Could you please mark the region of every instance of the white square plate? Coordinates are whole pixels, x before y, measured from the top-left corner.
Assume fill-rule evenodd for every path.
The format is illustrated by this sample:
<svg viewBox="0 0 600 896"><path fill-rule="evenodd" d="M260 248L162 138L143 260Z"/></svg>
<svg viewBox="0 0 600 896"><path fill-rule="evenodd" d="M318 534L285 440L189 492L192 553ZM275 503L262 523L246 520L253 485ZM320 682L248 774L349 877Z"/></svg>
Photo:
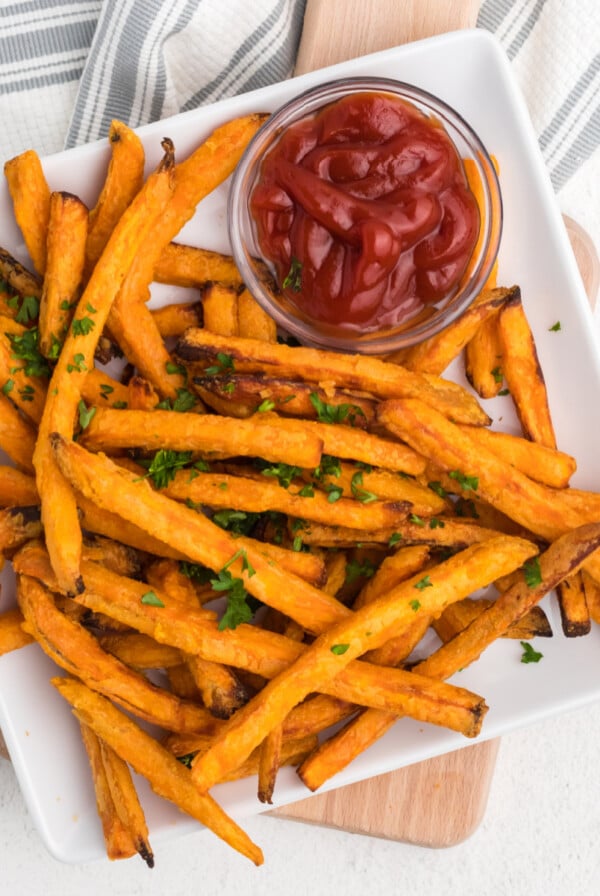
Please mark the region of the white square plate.
<svg viewBox="0 0 600 896"><path fill-rule="evenodd" d="M498 281L505 285L520 284L547 382L559 447L577 456L580 465L573 484L590 489L599 488L600 428L592 422L600 392L600 367L588 303L526 110L505 57L495 40L482 30L455 33L361 58L140 128L151 168L160 160L160 138L171 136L182 159L216 126L234 116L254 111L272 111L296 94L320 82L344 76L370 75L397 78L435 93L467 118L499 162L505 214ZM66 704L47 682L55 666L33 645L0 658L0 723L27 803L45 844L56 858L70 862L84 862L105 855L88 767L76 725ZM483 695L490 707L481 738L491 738L518 727L600 698L600 626L586 638L564 639L554 601L547 597L545 604L555 636L542 642L543 661L537 665L522 665L520 645L511 640L495 643L478 663L456 676L457 682ZM331 788L379 774L473 743L457 734L404 719L383 738L328 784ZM110 153L106 140L59 154L44 160L44 169L51 188L69 190L93 205ZM207 198L179 238L193 244L223 251L228 249L225 214L227 190L226 184ZM197 829L197 824L154 796L142 780L140 789L155 849L162 839ZM265 809L255 797L254 779L215 787L214 795L237 820ZM25 260L25 250L13 219L6 185L0 185L0 244ZM291 769L283 769L277 783L276 800L279 806L307 796L307 791ZM485 405L499 428L514 428L509 399L496 398ZM15 591L8 576L3 585L0 609L9 608ZM561 322L560 332L549 331L556 320ZM161 302L165 288L156 293L155 301Z"/></svg>

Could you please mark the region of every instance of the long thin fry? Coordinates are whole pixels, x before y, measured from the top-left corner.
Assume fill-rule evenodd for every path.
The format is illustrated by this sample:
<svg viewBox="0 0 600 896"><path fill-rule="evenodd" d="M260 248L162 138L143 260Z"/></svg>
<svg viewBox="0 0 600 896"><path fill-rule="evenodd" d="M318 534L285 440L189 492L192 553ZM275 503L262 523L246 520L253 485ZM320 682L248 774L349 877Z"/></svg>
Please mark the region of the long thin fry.
<svg viewBox="0 0 600 896"><path fill-rule="evenodd" d="M127 717L112 706L108 700L73 679L55 678L51 680L59 692L71 705L78 720L87 725L137 772L146 778L157 794L174 803L180 808L209 828L219 837L258 865L263 861L262 852L218 805L210 796L200 794L191 781L190 772L156 741Z"/></svg>
<svg viewBox="0 0 600 896"><path fill-rule="evenodd" d="M143 810L139 801L128 765L105 741L100 740L100 751L107 782L116 811L125 829L129 832L137 852L151 869L154 865L154 858L152 849L150 845L147 825Z"/></svg>
<svg viewBox="0 0 600 896"><path fill-rule="evenodd" d="M165 156L156 172L150 176L115 228L79 302L48 388L48 397L40 425L34 460L36 479L42 502L42 514L48 547L62 585L70 594L82 589L79 571L81 539L76 502L71 488L59 472L53 459L48 439L50 432L59 432L70 438L73 432L83 381L94 363L94 352L115 296L131 265L154 223L165 207L172 192L173 149L169 141L165 146ZM56 506L61 508L60 515L55 512Z"/></svg>
<svg viewBox="0 0 600 896"><path fill-rule="evenodd" d="M14 214L23 235L26 246L36 271L41 275L45 273L46 259L46 237L49 214L50 190L46 181L39 157L34 149L29 149L5 163L4 172L13 204Z"/></svg>

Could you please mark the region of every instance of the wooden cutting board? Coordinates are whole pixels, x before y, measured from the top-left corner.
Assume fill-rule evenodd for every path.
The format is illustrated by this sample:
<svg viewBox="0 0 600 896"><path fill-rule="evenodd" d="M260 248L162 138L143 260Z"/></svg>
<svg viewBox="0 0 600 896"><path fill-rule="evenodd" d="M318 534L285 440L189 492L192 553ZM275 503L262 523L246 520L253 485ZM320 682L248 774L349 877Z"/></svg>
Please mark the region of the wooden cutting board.
<svg viewBox="0 0 600 896"><path fill-rule="evenodd" d="M500 741L494 739L387 774L306 799L273 811L278 817L307 822L429 847L447 847L461 842L473 833L483 818ZM445 32L475 26L479 5L478 0L461 0L450 3L438 0L308 0L295 74L299 74L358 56ZM592 242L576 223L568 219L566 224L591 301L595 300L598 284L598 259Z"/></svg>

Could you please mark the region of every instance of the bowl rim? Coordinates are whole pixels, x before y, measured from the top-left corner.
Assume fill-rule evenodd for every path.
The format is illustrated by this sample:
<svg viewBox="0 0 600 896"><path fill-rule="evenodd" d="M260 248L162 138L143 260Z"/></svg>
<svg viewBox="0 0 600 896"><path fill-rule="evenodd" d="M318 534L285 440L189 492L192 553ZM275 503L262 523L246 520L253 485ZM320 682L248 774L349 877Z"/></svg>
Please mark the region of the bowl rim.
<svg viewBox="0 0 600 896"><path fill-rule="evenodd" d="M275 321L280 329L306 345L322 349L365 354L390 353L414 346L439 333L461 317L484 287L498 256L503 226L503 203L498 174L489 152L473 126L447 102L417 85L396 79L376 76L350 76L327 80L298 93L279 106L267 119L250 141L233 172L227 200L227 225L232 255L246 286L259 304ZM397 327L364 332L349 328L346 335L337 328L330 333L324 325L285 308L265 284L264 275L258 273L257 260L273 269L257 248L250 252L243 234L243 218L252 230L252 220L249 210L249 196L265 152L275 144L286 127L345 96L350 92L365 93L376 91L393 94L440 120L461 159L466 158L457 146L452 130L468 145L479 174L485 205L481 220L483 235L471 258L477 251L476 261L467 283L453 295L443 300L443 306L431 317L411 328L409 320ZM250 188L246 186L249 178L253 178Z"/></svg>

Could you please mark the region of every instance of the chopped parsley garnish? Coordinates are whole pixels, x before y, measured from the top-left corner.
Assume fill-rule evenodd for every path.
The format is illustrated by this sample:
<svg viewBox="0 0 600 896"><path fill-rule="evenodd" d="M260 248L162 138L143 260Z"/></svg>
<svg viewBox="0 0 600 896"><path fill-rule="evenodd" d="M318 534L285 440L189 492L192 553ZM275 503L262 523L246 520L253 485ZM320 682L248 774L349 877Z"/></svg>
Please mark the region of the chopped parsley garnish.
<svg viewBox="0 0 600 896"><path fill-rule="evenodd" d="M475 491L478 489L479 481L477 476L469 476L458 470L449 471L449 477L453 479L466 491L471 490Z"/></svg>
<svg viewBox="0 0 600 896"><path fill-rule="evenodd" d="M33 397L35 393L34 388L30 385L26 385L21 389L17 390L23 402L33 401Z"/></svg>
<svg viewBox="0 0 600 896"><path fill-rule="evenodd" d="M9 378L3 385L1 390L4 395L8 395L13 389L15 384L13 379Z"/></svg>
<svg viewBox="0 0 600 896"><path fill-rule="evenodd" d="M549 331L553 332L557 332L561 330L561 322L557 320L550 328L549 326Z"/></svg>
<svg viewBox="0 0 600 896"><path fill-rule="evenodd" d="M425 521L419 516L413 513L409 515L408 520L415 525L422 527L426 526L425 525Z"/></svg>
<svg viewBox="0 0 600 896"><path fill-rule="evenodd" d="M503 374L501 368L498 366L491 370L491 374L493 378L496 383L503 383Z"/></svg>
<svg viewBox="0 0 600 896"><path fill-rule="evenodd" d="M347 643L341 643L339 644L332 645L330 649L333 654L338 655L342 655L346 653L350 645Z"/></svg>
<svg viewBox="0 0 600 896"><path fill-rule="evenodd" d="M429 522L429 529L444 528L445 526L445 522L437 517L432 517Z"/></svg>
<svg viewBox="0 0 600 896"><path fill-rule="evenodd" d="M302 287L301 277L302 279L302 263L297 258L292 257L289 271L283 281L282 285L283 289L291 288L294 292L299 292Z"/></svg>
<svg viewBox="0 0 600 896"><path fill-rule="evenodd" d="M261 603L249 595L242 579L232 576L229 567L235 560L242 558L242 569L250 576L254 575L255 571L249 563L244 550L237 551L224 567L218 572L217 577L210 580L211 588L217 592L221 592L227 596L227 606L217 628L222 631L227 628L235 628L239 625L250 621Z"/></svg>
<svg viewBox="0 0 600 896"><path fill-rule="evenodd" d="M25 331L21 334L6 333L11 345L11 357L25 362L23 366L23 371L26 375L31 376L50 377L50 369L46 359L41 354L39 350L39 332L37 327Z"/></svg>
<svg viewBox="0 0 600 896"><path fill-rule="evenodd" d="M351 490L354 497L362 503L370 503L377 500L378 496L372 492L369 491L362 488L363 480L363 471L358 471L352 476L351 483Z"/></svg>
<svg viewBox="0 0 600 896"><path fill-rule="evenodd" d="M319 466L314 471L315 478L320 480L325 476L332 476L338 478L341 474L341 464L338 458L329 455L323 454Z"/></svg>
<svg viewBox="0 0 600 896"><path fill-rule="evenodd" d="M543 657L542 653L535 650L529 642L521 641L520 643L523 649L523 653L521 657L521 663L538 663Z"/></svg>
<svg viewBox="0 0 600 896"><path fill-rule="evenodd" d="M165 399L159 402L156 406L157 409L169 410L181 413L186 412L192 409L196 403L196 399L193 393L184 387L176 389L177 397L173 400L169 399Z"/></svg>
<svg viewBox="0 0 600 896"><path fill-rule="evenodd" d="M228 370L233 372L234 368L234 361L232 357L225 353L219 352L216 356L217 364L206 368L204 372L206 376L214 376L222 373Z"/></svg>
<svg viewBox="0 0 600 896"><path fill-rule="evenodd" d="M526 584L530 588L534 588L542 583L542 578L541 569L538 557L532 557L523 564L523 570Z"/></svg>
<svg viewBox="0 0 600 896"><path fill-rule="evenodd" d="M24 296L22 299L18 296L14 296L6 302L12 308L18 308L15 318L16 321L25 325L38 317L39 311L39 300L34 296Z"/></svg>
<svg viewBox="0 0 600 896"><path fill-rule="evenodd" d="M328 484L326 487L327 495L327 499L329 503L334 503L338 501L342 496L343 492L343 488L339 486L332 484Z"/></svg>
<svg viewBox="0 0 600 896"><path fill-rule="evenodd" d="M410 601L410 605L411 609L415 612L419 610L421 606L421 604L419 600L418 599L414 599Z"/></svg>
<svg viewBox="0 0 600 896"><path fill-rule="evenodd" d="M108 399L108 396L114 392L114 388L108 384L101 384L100 387L101 396L106 399Z"/></svg>
<svg viewBox="0 0 600 896"><path fill-rule="evenodd" d="M168 374L174 375L178 374L184 376L185 376L186 372L185 367L177 364L171 361L167 361L165 364L165 369Z"/></svg>
<svg viewBox="0 0 600 896"><path fill-rule="evenodd" d="M370 560L366 559L361 562L355 559L351 559L346 565L345 580L349 584L360 578L369 578L373 576L376 570L376 567Z"/></svg>
<svg viewBox="0 0 600 896"><path fill-rule="evenodd" d="M271 411L275 408L275 402L269 399L265 399L260 403L256 409L256 413L263 413Z"/></svg>
<svg viewBox="0 0 600 896"><path fill-rule="evenodd" d="M298 493L299 496L304 497L310 497L310 498L314 497L315 492L314 491L314 487L309 483L308 483L302 487Z"/></svg>
<svg viewBox="0 0 600 896"><path fill-rule="evenodd" d="M149 461L144 460L139 461L142 466L146 467L148 471L145 478L150 478L157 488L164 488L174 479L177 471L190 463L192 458L192 451L187 451L179 452L167 449L160 449L155 454L153 458Z"/></svg>
<svg viewBox="0 0 600 896"><path fill-rule="evenodd" d="M335 404L331 404L323 401L316 392L309 393L309 398L317 414L317 418L320 422L334 424L340 424L346 422L352 426L354 423L357 415L365 417L364 413L360 407L354 404L347 403Z"/></svg>
<svg viewBox="0 0 600 896"><path fill-rule="evenodd" d="M72 363L67 364L67 370L70 374L74 371L79 372L83 372L88 369L85 363L85 358L84 354L80 353L74 354Z"/></svg>
<svg viewBox="0 0 600 896"><path fill-rule="evenodd" d="M165 605L152 589L144 594L141 598L141 603L146 605L163 608Z"/></svg>
<svg viewBox="0 0 600 896"><path fill-rule="evenodd" d="M388 547L392 547L399 543L403 538L402 534L398 532L394 532L390 537L388 543Z"/></svg>
<svg viewBox="0 0 600 896"><path fill-rule="evenodd" d="M433 587L433 584L430 579L430 575L427 575L414 585L416 589L421 591L428 587Z"/></svg>
<svg viewBox="0 0 600 896"><path fill-rule="evenodd" d="M225 509L213 513L212 521L220 527L237 535L248 535L256 523L260 515L252 512L229 509Z"/></svg>
<svg viewBox="0 0 600 896"><path fill-rule="evenodd" d="M96 413L96 408L92 407L88 408L83 400L80 400L78 404L78 417L80 426L82 430L85 430Z"/></svg>
<svg viewBox="0 0 600 896"><path fill-rule="evenodd" d="M287 489L291 483L293 479L302 473L302 468L284 463L277 464L265 467L261 471L262 475L274 478L278 480L280 486Z"/></svg>
<svg viewBox="0 0 600 896"><path fill-rule="evenodd" d="M199 564L195 564L187 561L180 561L179 566L179 571L185 576L190 579L198 582L202 584L207 584L214 573L208 568Z"/></svg>
<svg viewBox="0 0 600 896"><path fill-rule="evenodd" d="M89 334L94 329L95 323L91 318L87 317L73 319L72 324L72 332L74 336L84 336Z"/></svg>

